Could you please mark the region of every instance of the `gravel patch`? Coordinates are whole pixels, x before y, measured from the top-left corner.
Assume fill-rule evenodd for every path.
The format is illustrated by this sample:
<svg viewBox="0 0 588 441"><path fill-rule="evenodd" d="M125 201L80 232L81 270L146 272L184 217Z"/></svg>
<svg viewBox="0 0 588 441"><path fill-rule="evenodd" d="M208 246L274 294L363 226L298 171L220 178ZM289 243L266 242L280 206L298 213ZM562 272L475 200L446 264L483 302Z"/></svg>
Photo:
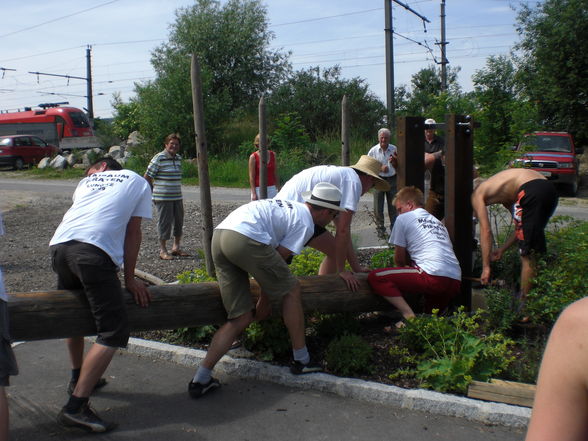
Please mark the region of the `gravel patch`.
<svg viewBox="0 0 588 441"><path fill-rule="evenodd" d="M4 200L4 209L11 208L3 212L5 235L0 237L0 263L8 292L48 291L56 288L56 277L51 267L48 244L63 216L71 205L71 197L62 195L40 196L28 194L10 195L11 201ZM182 248L191 254L191 257L177 257L169 261L159 259L159 247L155 220L144 220L142 224L143 239L138 259L137 268L169 283L175 282L178 274L205 265L198 251L203 249L202 244L203 225L199 203L192 201L184 201L185 211L184 233L182 241ZM213 225L215 226L241 203L227 202L213 204ZM365 207L355 215L354 224L368 225L372 221ZM364 251L359 258L365 264L369 263L369 255Z"/></svg>

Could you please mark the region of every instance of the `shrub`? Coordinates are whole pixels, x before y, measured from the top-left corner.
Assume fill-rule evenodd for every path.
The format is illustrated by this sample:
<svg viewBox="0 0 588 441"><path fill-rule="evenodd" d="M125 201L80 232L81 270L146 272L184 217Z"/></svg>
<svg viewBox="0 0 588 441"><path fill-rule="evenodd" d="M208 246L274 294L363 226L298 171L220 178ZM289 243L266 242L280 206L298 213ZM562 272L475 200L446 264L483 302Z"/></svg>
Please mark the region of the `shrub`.
<svg viewBox="0 0 588 441"><path fill-rule="evenodd" d="M432 316L421 316L411 320L399 333L400 340L409 350L417 355L417 366L410 371L421 381L421 386L444 392L456 392L465 393L472 380L484 381L506 369L513 360L510 349L514 342L501 334L493 332L487 335L481 332L478 323L482 317L480 312L471 315L467 314L462 306L451 317L441 317L435 309Z"/></svg>
<svg viewBox="0 0 588 441"><path fill-rule="evenodd" d="M244 344L250 350L259 354L261 359L266 361L270 361L276 358L287 354L291 349L290 341L288 332L280 317L267 320L253 322L247 327L244 333Z"/></svg>
<svg viewBox="0 0 588 441"><path fill-rule="evenodd" d="M499 332L505 332L512 328L518 317L517 310L517 305L515 305L515 299L510 290L502 288L490 288L485 290L485 295L487 306L487 312L486 316L488 320L489 327Z"/></svg>
<svg viewBox="0 0 588 441"><path fill-rule="evenodd" d="M211 338L218 328L213 325L205 325L201 326L186 328L180 328L173 330L171 334L170 339L173 343L179 343L189 345L196 343L200 343L208 341Z"/></svg>
<svg viewBox="0 0 588 441"><path fill-rule="evenodd" d="M305 247L299 255L295 255L290 265L290 269L295 276L305 276L318 274L319 268L324 256L324 254L312 248Z"/></svg>
<svg viewBox="0 0 588 441"><path fill-rule="evenodd" d="M371 359L372 349L367 342L357 335L352 334L348 335L344 335L334 340L328 345L325 356L325 360L330 371L338 375L346 376L364 373L369 371L371 367Z"/></svg>
<svg viewBox="0 0 588 441"><path fill-rule="evenodd" d="M588 271L588 222L574 221L561 225L565 219L555 217L553 221L554 226L553 231L547 233L548 245L547 244L548 254L538 261L536 278L534 280L533 287L527 298L526 312L530 316L533 323L551 327L562 310L571 303L585 296L588 291L588 279L585 275Z"/></svg>
<svg viewBox="0 0 588 441"><path fill-rule="evenodd" d="M360 329L360 324L357 318L356 314L348 313L341 313L337 314L318 314L315 318L313 326L315 333L318 337L327 341L346 335L359 333Z"/></svg>
<svg viewBox="0 0 588 441"><path fill-rule="evenodd" d="M371 268L382 268L393 267L395 266L394 259L394 248L392 247L378 252L371 257Z"/></svg>

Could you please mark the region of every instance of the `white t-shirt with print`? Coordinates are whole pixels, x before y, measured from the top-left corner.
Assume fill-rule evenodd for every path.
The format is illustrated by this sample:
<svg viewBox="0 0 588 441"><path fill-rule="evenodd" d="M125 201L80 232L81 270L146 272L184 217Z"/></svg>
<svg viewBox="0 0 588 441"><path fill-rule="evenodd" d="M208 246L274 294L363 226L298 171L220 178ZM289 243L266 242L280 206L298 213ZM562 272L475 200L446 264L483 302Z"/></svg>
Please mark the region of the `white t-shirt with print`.
<svg viewBox="0 0 588 441"><path fill-rule="evenodd" d="M455 254L446 228L438 219L422 208L416 209L399 215L396 219L389 241L393 245L406 248L412 260L419 267L429 275L449 277L461 281L461 269Z"/></svg>
<svg viewBox="0 0 588 441"><path fill-rule="evenodd" d="M264 199L266 200L253 201L238 208L228 215L216 228L235 231L259 242L276 248L280 245L298 255L314 233L314 223L309 209L305 204L293 201L273 199Z"/></svg>
<svg viewBox="0 0 588 441"><path fill-rule="evenodd" d="M83 179L78 185L73 196L73 205L65 214L52 239L50 245L62 243L73 240L91 244L105 251L117 266L121 266L123 262L124 246L127 225L131 217L138 217L151 219L152 215L150 186L145 179L134 172L129 170L109 171L95 173Z"/></svg>
<svg viewBox="0 0 588 441"><path fill-rule="evenodd" d="M287 181L275 197L275 199L289 200L294 201L303 202L302 193L306 191L311 191L315 185L321 182L327 182L332 184L339 188L342 194L341 207L354 212L357 210L362 191L361 181L356 171L350 167L325 165L308 168L300 172Z"/></svg>

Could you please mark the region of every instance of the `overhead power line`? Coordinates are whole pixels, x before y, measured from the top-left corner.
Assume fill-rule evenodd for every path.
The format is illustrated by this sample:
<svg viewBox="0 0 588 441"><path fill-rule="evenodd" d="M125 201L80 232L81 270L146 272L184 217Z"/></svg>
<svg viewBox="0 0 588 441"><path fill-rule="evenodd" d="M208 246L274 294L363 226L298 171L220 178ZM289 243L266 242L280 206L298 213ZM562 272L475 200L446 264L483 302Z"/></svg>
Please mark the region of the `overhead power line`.
<svg viewBox="0 0 588 441"><path fill-rule="evenodd" d="M120 1L118 0L111 0L111 1L89 8L60 17L24 28L1 35L0 34L0 38L16 34L22 32L40 27L44 25L58 21L87 12L88 11L96 9Z"/></svg>

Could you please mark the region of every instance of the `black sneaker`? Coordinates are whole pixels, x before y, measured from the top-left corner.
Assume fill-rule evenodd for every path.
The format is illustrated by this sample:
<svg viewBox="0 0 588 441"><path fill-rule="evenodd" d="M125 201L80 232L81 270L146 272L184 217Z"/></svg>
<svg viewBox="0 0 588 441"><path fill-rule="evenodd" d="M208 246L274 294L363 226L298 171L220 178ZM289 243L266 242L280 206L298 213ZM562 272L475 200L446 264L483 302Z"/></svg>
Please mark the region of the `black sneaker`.
<svg viewBox="0 0 588 441"><path fill-rule="evenodd" d="M65 426L81 428L91 432L102 433L110 431L116 427L116 423L104 421L93 411L87 403L80 408L78 412L70 413L63 408L58 415L57 419L59 423Z"/></svg>
<svg viewBox="0 0 588 441"><path fill-rule="evenodd" d="M311 373L322 372L322 366L317 363L309 362L308 364L304 364L299 361L294 360L291 364L290 369L291 373L295 375L307 374Z"/></svg>
<svg viewBox="0 0 588 441"><path fill-rule="evenodd" d="M70 395L72 395L75 388L77 384L77 380L70 379L70 382L68 383L67 392ZM93 392L103 387L107 384L107 380L104 378L100 378L94 387L92 392Z"/></svg>
<svg viewBox="0 0 588 441"><path fill-rule="evenodd" d="M219 381L215 378L211 378L206 384L204 384L197 382L190 381L188 389L189 394L191 398L196 399L201 397L207 393L214 390L219 388L221 386Z"/></svg>

